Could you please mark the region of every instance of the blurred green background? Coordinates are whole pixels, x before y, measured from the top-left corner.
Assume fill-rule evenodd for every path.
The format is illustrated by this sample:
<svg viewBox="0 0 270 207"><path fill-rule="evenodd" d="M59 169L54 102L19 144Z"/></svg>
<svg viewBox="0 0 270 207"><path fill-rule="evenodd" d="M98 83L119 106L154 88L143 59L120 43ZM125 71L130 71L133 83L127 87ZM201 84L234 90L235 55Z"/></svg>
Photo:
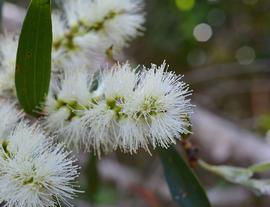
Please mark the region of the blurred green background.
<svg viewBox="0 0 270 207"><path fill-rule="evenodd" d="M140 53L139 60L143 62L156 61L161 61L165 58L169 63L181 66L183 71L193 68L217 63L238 62L244 64L252 63L256 57L261 59L268 57L270 40L269 34L270 30L269 26L270 16L269 10L270 8L270 2L266 0L240 0L236 1L232 0L169 0L165 1L159 0L149 0L146 2L147 10L147 17L146 34L143 40L143 49Z"/></svg>

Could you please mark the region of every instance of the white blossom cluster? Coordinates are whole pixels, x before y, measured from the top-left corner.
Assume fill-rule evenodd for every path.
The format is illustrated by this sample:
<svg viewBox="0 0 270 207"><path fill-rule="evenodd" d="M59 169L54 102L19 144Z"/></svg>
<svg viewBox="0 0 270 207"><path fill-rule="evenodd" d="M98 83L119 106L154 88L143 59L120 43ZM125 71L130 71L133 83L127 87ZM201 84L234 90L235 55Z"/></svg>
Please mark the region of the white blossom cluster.
<svg viewBox="0 0 270 207"><path fill-rule="evenodd" d="M47 129L55 133L69 144L73 145L77 148L81 146L87 149L93 149L99 154L103 151L107 152L119 148L126 152L134 153L140 148L148 149L149 144L154 148L158 146L167 148L175 142L175 138L180 138L181 135L189 133L188 129L190 125L188 118L192 111L192 106L188 97L190 93L187 85L181 81L181 76L178 76L172 72L168 72L165 62L160 66L152 65L149 69L143 68L140 72L138 68L133 68L127 63L125 64L119 64L108 70L102 72L97 82L93 81L93 77L85 72L74 73L67 71L63 77L54 82L46 104L46 112L45 121ZM95 83L98 85L95 89L90 90Z"/></svg>
<svg viewBox="0 0 270 207"><path fill-rule="evenodd" d="M143 24L145 20L142 10L143 8L143 4L141 0L108 0L104 1L98 0L57 0L60 10L61 11L56 11L53 15L54 40L53 45L55 64L56 65L55 69L59 69L60 66L65 67L71 63L76 64L79 62L87 65L93 69L99 66L101 62L105 61L109 51L111 48L115 52L120 51L123 47L127 46L130 41L139 35L141 35L143 30Z"/></svg>
<svg viewBox="0 0 270 207"><path fill-rule="evenodd" d="M60 206L60 202L69 205L69 200L73 198L77 192L75 180L78 176L79 167L75 163L75 159L64 148L62 144L56 144L60 141L72 149L94 152L97 156L117 150L129 153L135 153L142 148L149 152L158 147L168 148L184 135L190 133L190 125L189 118L192 112L192 106L189 98L191 92L180 76L168 70L168 66L164 63L159 66L153 64L149 68L145 67L133 66L127 62L115 64L115 57L133 39L142 34L145 19L143 9L144 3L140 0L56 0L58 8L52 12L53 28L52 63L52 79L49 93L43 105L44 109L40 119L30 119L34 124L30 125L15 108L14 104L0 103L0 201L6 207L47 207ZM15 73L16 51L19 37L13 34L6 34L0 37L0 99L16 100L16 93L14 79Z"/></svg>
<svg viewBox="0 0 270 207"><path fill-rule="evenodd" d="M36 207L38 206L51 207L56 205L60 202L69 203L68 199L72 199L77 191L74 188L76 184L75 180L78 176L78 167L75 163L75 159L71 157L70 153L66 151L62 144L54 144L51 138L47 138L41 128L36 125L30 126L26 121L22 120L22 114L15 109L13 104L5 103L1 103L0 110L0 118L1 116L0 128L0 197L4 207L13 207L17 206L26 207Z"/></svg>

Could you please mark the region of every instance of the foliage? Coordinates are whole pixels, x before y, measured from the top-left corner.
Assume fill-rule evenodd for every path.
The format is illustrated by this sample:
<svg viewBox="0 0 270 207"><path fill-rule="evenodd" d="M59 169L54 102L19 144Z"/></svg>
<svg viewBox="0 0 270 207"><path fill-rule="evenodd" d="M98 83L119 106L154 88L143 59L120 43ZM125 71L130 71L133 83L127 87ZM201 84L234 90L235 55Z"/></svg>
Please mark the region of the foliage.
<svg viewBox="0 0 270 207"><path fill-rule="evenodd" d="M50 80L51 68L51 59L52 37L51 10L51 0L32 0L26 16L24 22L20 37L17 55L15 79L17 94L20 103L26 112L33 115L37 113L45 99L48 92Z"/></svg>

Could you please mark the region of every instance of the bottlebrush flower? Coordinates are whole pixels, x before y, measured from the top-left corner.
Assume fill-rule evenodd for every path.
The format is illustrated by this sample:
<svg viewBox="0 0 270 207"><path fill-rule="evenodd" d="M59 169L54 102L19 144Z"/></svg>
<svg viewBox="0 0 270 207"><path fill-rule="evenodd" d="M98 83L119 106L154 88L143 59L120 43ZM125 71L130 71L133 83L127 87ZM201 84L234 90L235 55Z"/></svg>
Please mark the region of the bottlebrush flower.
<svg viewBox="0 0 270 207"><path fill-rule="evenodd" d="M65 33L67 29L65 20L61 12L59 11L53 11L52 14L52 23L53 37L53 41L58 41L62 38Z"/></svg>
<svg viewBox="0 0 270 207"><path fill-rule="evenodd" d="M144 15L142 11L143 4L141 0L108 0L104 1L96 0L91 1L85 0L59 0L61 9L63 9L67 24L66 28L61 37L59 34L59 29L55 29L57 32L57 36L53 43L54 52L57 54L63 54L67 62L74 56L80 56L82 61L90 66L94 64L96 66L101 64L106 58L108 50L113 46L113 51L117 51L127 45L134 38L142 34L144 20Z"/></svg>
<svg viewBox="0 0 270 207"><path fill-rule="evenodd" d="M172 72L167 71L168 68L164 62L161 66L152 65L150 69L144 71L141 80L136 89L132 100L129 104L129 116L133 118L137 124L143 124L145 129L144 136L153 147L159 146L167 148L171 144L175 143L175 138L181 137L181 135L189 133L190 122L188 120L192 112L192 106L190 103L190 99L188 98L191 94L187 84L181 81L182 76L179 76Z"/></svg>
<svg viewBox="0 0 270 207"><path fill-rule="evenodd" d="M185 134L189 133L188 129L190 125L188 119L192 112L192 106L188 98L191 94L188 88L188 85L181 81L182 77L168 71L165 63L160 66L152 65L151 69L145 69L141 72L137 72L127 64L113 68L112 71L106 73L100 83L103 90L104 100L97 101L92 108L86 111L82 119L86 122L91 130L89 134L97 144L99 140L101 144L95 147L101 146L103 142L109 140L113 144L113 148L119 148L126 152L135 153L139 148L143 148L148 151L149 144L154 148L158 146L166 148L175 143L178 138Z"/></svg>
<svg viewBox="0 0 270 207"><path fill-rule="evenodd" d="M85 141L91 145L95 152L99 154L103 151L106 152L111 151L113 147L118 147L116 140L118 136L119 127L117 122L124 116L125 118L124 108L127 100L131 98L135 87L138 81L139 76L135 72L135 68L134 70L127 62L126 64L120 65L121 64L116 65L109 70L104 71L101 76L99 80L99 84L98 91L99 96L95 98L91 101L89 109L85 111L82 121L84 123L85 127L89 129Z"/></svg>
<svg viewBox="0 0 270 207"><path fill-rule="evenodd" d="M47 100L45 104L45 111L46 115L44 119L45 121L44 123L46 128L51 132L58 135L64 141L69 145L73 145L77 147L82 144L82 140L84 136L84 129L81 123L81 118L92 97L90 92L90 88L92 84L92 77L83 69L79 69L75 72L71 68L68 70L66 70L63 76L58 77L53 81Z"/></svg>
<svg viewBox="0 0 270 207"><path fill-rule="evenodd" d="M109 152L118 148L126 152L135 153L140 147L148 151L150 146L154 148L158 146L166 148L175 143L178 138L185 134L189 133L189 129L190 124L189 119L193 108L188 97L191 93L187 84L181 81L182 77L168 71L165 63L160 66L152 65L150 69L145 68L141 71L127 64L119 64L108 70L103 71L97 80L98 84L97 90L90 92L89 82L86 74L73 73L70 78L64 79L59 89L55 90L54 95L50 95L47 104L47 112L46 123L48 128L66 138L68 143L72 143L76 146L81 145L86 149L92 150L99 155L103 152Z"/></svg>
<svg viewBox="0 0 270 207"><path fill-rule="evenodd" d="M61 144L53 144L52 139L47 139L44 133L36 126L29 126L22 121L13 132L8 136L2 138L0 162L1 169L0 178L0 198L4 201L3 203L5 207L12 207L16 206L27 207L47 207L56 206L57 203L62 202L68 204L68 199L74 198L73 197L78 190L74 190L75 180L78 176L78 166L74 165L75 160L71 157L69 152L66 152Z"/></svg>
<svg viewBox="0 0 270 207"><path fill-rule="evenodd" d="M143 28L143 24L145 20L143 12L142 13L143 4L141 0L105 0L107 1L93 0L91 6L91 12L87 13L90 15L85 20L85 24L91 25L93 30L98 33L105 38L108 38L113 46L117 47L116 48L124 46L132 39L140 35Z"/></svg>
<svg viewBox="0 0 270 207"><path fill-rule="evenodd" d="M99 34L101 38L110 39L110 44L116 47L120 46L124 46L130 40L137 36L143 29L142 24L145 22L144 15L142 12L143 4L141 0L105 0L107 1L97 0L90 1L84 0L64 0L66 1L61 1L67 20L69 26L74 32L83 33L95 33Z"/></svg>

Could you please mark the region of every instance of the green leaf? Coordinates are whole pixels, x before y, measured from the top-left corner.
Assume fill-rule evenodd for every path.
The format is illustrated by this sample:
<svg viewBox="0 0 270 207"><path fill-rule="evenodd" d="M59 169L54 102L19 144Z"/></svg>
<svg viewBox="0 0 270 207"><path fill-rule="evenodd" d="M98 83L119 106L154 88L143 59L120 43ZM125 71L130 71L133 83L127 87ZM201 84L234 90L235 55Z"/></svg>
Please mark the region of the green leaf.
<svg viewBox="0 0 270 207"><path fill-rule="evenodd" d="M202 160L200 160L199 163L200 166L209 171L215 174L220 176L229 181L235 183L241 183L249 179L253 176L253 172L249 169L237 167L223 165L219 166L211 165L207 163Z"/></svg>
<svg viewBox="0 0 270 207"><path fill-rule="evenodd" d="M255 172L256 173L264 172L270 169L270 164L268 163L257 164L252 166L248 168L244 168L229 166L223 165L219 166L211 165L207 163L200 159L199 164L199 165L206 170L220 176L226 180L232 183L237 184L244 186L248 188L254 192L259 195L263 194L268 195L270 195L270 179L260 179L262 180L252 178Z"/></svg>
<svg viewBox="0 0 270 207"><path fill-rule="evenodd" d="M87 196L92 202L96 202L96 197L98 193L100 185L100 179L98 170L97 166L98 162L97 158L95 155L91 154L89 158L89 160L87 164L86 172L87 178L87 185L86 192L85 192Z"/></svg>
<svg viewBox="0 0 270 207"><path fill-rule="evenodd" d="M47 95L50 81L51 69L51 60L52 38L51 8L51 0L32 0L28 9L23 25L19 41L19 44L17 54L15 78L16 88L18 98L21 105L26 112L32 115L37 115L46 96Z"/></svg>
<svg viewBox="0 0 270 207"><path fill-rule="evenodd" d="M243 185L251 190L258 195L268 195L269 197L270 193L270 179L260 179L262 180L254 179L250 179L245 182L241 184Z"/></svg>
<svg viewBox="0 0 270 207"><path fill-rule="evenodd" d="M254 173L259 173L264 172L270 170L270 163L261 163L259 164L254 165L250 167L249 166L249 170L250 170Z"/></svg>
<svg viewBox="0 0 270 207"><path fill-rule="evenodd" d="M182 207L209 207L211 206L204 190L195 176L191 170L184 161L174 147L167 149L160 149L160 155L162 162L167 182L171 193L174 200Z"/></svg>

